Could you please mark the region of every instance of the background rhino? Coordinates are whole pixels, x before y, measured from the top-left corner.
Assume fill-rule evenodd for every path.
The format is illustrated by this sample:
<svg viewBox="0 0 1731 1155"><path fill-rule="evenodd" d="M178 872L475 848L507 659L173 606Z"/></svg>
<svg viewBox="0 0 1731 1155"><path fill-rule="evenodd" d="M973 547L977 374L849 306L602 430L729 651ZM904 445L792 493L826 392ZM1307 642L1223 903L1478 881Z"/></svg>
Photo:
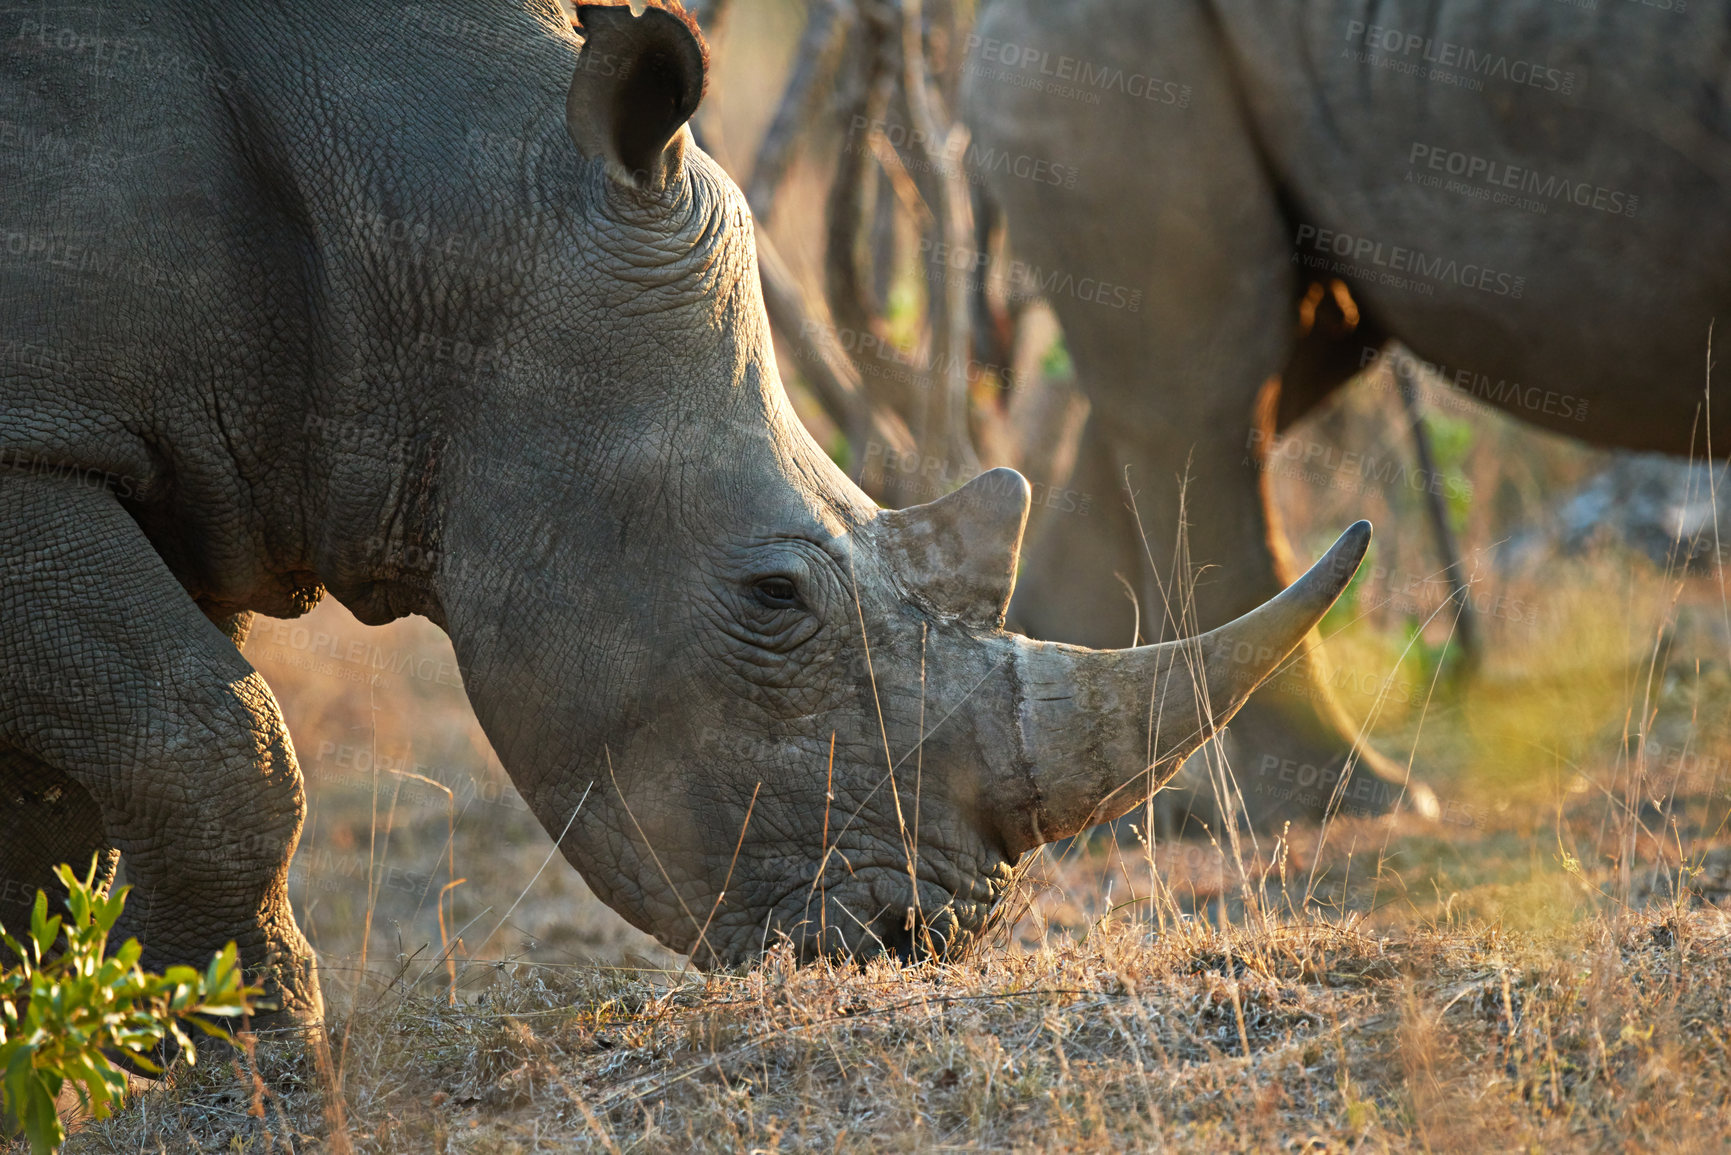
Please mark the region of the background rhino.
<svg viewBox="0 0 1731 1155"><path fill-rule="evenodd" d="M1731 445L1731 406L1702 407L1710 325L1731 300L1726 4L1580 6L1536 0L1405 0L1374 6L1270 0L1093 0L1061 5L1001 0L983 13L963 64L964 108L979 156L1035 157L1079 175L1070 187L989 169L981 177L1004 210L1015 255L1055 284L1115 287L1140 308L1117 309L1098 292L1048 292L1091 407L1072 487L1122 495L1127 471L1139 522L1122 501L1101 501L1100 516L1037 524L1010 621L1032 635L1094 645L1123 644L1135 621L1116 574L1138 578L1144 624L1174 578L1165 560L1184 520L1200 616L1227 616L1259 603L1292 569L1262 471L1273 434L1289 427L1398 338L1473 396L1535 424L1601 445L1684 453ZM1323 655L1317 650L1235 720L1228 741L1250 806L1272 821L1288 811L1269 766L1341 767L1356 729L1332 701ZM1397 797L1406 770L1367 750L1364 757ZM1189 475L1184 504L1174 476Z"/></svg>
<svg viewBox="0 0 1731 1155"><path fill-rule="evenodd" d="M932 505L882 514L832 464L794 417L776 375L743 197L684 130L704 91L705 47L677 9L582 6L582 52L552 5L501 6L462 39L405 36L401 7L371 1L285 8L180 3L23 18L0 67L7 114L68 161L5 152L0 472L0 919L15 925L54 861L123 863L135 888L121 932L142 938L147 966L199 961L232 937L290 1020L318 1017L317 975L283 887L304 812L301 774L271 691L235 648L256 612L292 617L329 592L370 624L420 612L449 632L478 718L527 803L597 892L631 921L707 964L745 958L784 933L806 952L947 949L977 933L1024 851L1131 807L1216 728L1309 631L1354 572L1370 534L1361 522L1291 591L1201 640L1103 654L1003 633L1029 499L1020 476L996 470ZM417 8L415 20L463 24L470 7ZM452 373L459 346L497 371ZM464 148L469 132L512 147Z"/></svg>

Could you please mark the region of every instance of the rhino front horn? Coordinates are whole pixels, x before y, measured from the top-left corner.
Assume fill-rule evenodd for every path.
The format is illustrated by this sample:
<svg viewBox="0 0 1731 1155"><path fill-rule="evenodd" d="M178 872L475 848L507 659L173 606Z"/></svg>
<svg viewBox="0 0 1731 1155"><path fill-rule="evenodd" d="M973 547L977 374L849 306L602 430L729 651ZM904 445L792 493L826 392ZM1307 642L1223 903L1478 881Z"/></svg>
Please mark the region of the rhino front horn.
<svg viewBox="0 0 1731 1155"><path fill-rule="evenodd" d="M698 108L706 87L708 52L699 29L676 0L653 0L641 16L634 16L628 3L578 4L577 27L585 38L567 100L567 130L584 156L603 157L613 178L640 188L660 188L678 167L685 147L683 128Z"/></svg>
<svg viewBox="0 0 1731 1155"><path fill-rule="evenodd" d="M1126 813L1172 776L1186 757L1222 728L1255 688L1271 675L1329 610L1359 567L1371 538L1371 524L1362 520L1349 528L1320 560L1295 583L1264 605L1212 632L1193 638L1124 650L1099 651L1017 638L1014 656L1022 765L995 783L986 800L1003 844L1014 855Z"/></svg>
<svg viewBox="0 0 1731 1155"><path fill-rule="evenodd" d="M929 611L983 628L1000 628L1015 584L1020 547L1031 504L1030 484L1014 469L997 468L982 473L955 492L927 504L879 514L868 531L884 556L894 577Z"/></svg>

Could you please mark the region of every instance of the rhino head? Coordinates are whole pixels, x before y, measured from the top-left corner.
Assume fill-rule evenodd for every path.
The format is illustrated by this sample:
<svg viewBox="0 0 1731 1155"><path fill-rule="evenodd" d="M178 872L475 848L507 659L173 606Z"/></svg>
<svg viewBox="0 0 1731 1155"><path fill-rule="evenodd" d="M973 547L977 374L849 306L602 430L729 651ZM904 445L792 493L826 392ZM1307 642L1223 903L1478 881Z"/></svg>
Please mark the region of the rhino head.
<svg viewBox="0 0 1731 1155"><path fill-rule="evenodd" d="M996 469L930 505L886 513L869 500L810 438L784 395L758 284L750 215L739 191L684 127L704 91L705 47L679 12L601 4L578 9L585 41L569 96L570 184L550 226L558 260L538 260L512 353L518 380L445 417L454 460L511 460L512 472L447 470L435 485L439 565L427 609L450 633L476 713L523 797L600 896L634 924L706 965L738 962L787 935L804 954L951 951L977 934L1024 852L1133 808L1215 731L1315 625L1355 571L1370 534L1360 522L1298 584L1256 611L1202 638L1111 652L1035 642L1002 630L1030 500L1025 480Z"/></svg>

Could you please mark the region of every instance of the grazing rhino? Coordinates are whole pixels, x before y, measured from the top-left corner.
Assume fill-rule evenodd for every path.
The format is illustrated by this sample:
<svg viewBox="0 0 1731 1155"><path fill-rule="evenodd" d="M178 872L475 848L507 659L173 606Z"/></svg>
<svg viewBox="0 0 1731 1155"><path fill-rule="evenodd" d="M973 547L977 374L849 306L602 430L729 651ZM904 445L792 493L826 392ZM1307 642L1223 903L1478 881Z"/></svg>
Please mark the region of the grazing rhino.
<svg viewBox="0 0 1731 1155"><path fill-rule="evenodd" d="M773 358L744 198L685 128L706 86L704 42L676 6L581 5L579 40L550 3L160 3L21 10L4 46L0 293L0 920L17 927L55 861L123 863L135 888L120 932L139 936L147 965L198 961L232 938L291 1023L319 1018L317 970L286 899L285 877L304 817L303 782L272 692L236 649L254 613L296 616L328 591L368 624L422 613L448 631L476 714L523 797L599 895L633 923L708 966L746 959L783 934L808 954L949 951L976 935L1024 852L1134 805L1217 728L1313 627L1359 565L1370 529L1355 525L1301 582L1233 623L1191 641L1102 653L1003 632L1030 495L1019 474L994 470L932 505L882 513L825 457L790 409Z"/></svg>
<svg viewBox="0 0 1731 1155"><path fill-rule="evenodd" d="M997 0L982 13L962 63L963 104L980 178L1005 217L1021 283L1045 287L1092 408L1070 488L1099 495L1135 490L1136 502L1097 500L1095 517L1052 516L1036 524L1009 623L1031 635L1091 645L1124 645L1136 626L1117 574L1137 584L1144 624L1173 576L1160 568L1185 521L1189 563L1201 571L1193 604L1204 620L1240 613L1279 588L1284 538L1265 488L1267 470L1296 467L1348 488L1447 485L1386 460L1301 442L1296 459L1270 458L1270 442L1398 339L1466 393L1534 424L1600 445L1680 453L1731 447L1731 404L1702 408L1710 324L1731 302L1731 6L1721 0L1606 0L1585 6L1545 0L1391 0L1385 3L1273 0ZM1315 651L1237 717L1225 739L1248 807L1270 821L1322 807L1355 733L1329 695L1330 674ZM1345 802L1372 810L1398 796L1405 773L1372 751ZM1189 467L1185 502L1174 478ZM1064 181L1018 178L1048 170Z"/></svg>

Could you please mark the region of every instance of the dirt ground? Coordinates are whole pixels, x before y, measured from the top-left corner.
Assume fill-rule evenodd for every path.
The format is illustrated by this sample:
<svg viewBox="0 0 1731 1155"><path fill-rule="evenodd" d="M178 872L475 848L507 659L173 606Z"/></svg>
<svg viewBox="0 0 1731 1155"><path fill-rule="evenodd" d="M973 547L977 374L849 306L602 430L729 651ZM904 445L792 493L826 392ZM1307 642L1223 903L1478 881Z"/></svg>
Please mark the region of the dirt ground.
<svg viewBox="0 0 1731 1155"><path fill-rule="evenodd" d="M329 600L297 622L260 619L244 649L281 701L307 779L309 821L290 876L294 910L320 955L332 1021L315 1047L270 1043L145 1088L116 1118L79 1124L70 1152L486 1152L752 1150L1722 1150L1731 1145L1726 1035L1731 938L1731 624L1723 566L1697 565L1686 577L1614 540L1564 544L1552 533L1560 497L1609 466L1609 457L1433 395L1433 422L1484 647L1478 672L1457 679L1444 583L1409 468L1378 481L1305 463L1312 444L1410 461L1407 433L1386 370L1377 370L1301 425L1269 474L1295 552L1313 558L1352 519L1371 517L1379 533L1362 577L1325 624L1336 692L1370 737L1437 791L1441 816L1342 821L1227 842L1148 843L1103 834L1035 854L995 936L950 964L794 967L784 953L740 973L701 975L601 904L525 808L474 719L447 639L421 618L369 629ZM791 6L743 6L733 36L764 47L752 57L720 51L710 139L739 156L764 128L797 25ZM780 248L807 273L821 248L819 215L790 213L777 224ZM821 173L799 171L787 200L821 202Z"/></svg>
<svg viewBox="0 0 1731 1155"><path fill-rule="evenodd" d="M1412 762L1441 800L1440 818L1354 819L1212 844L1095 836L1035 855L999 931L965 958L945 965L796 968L780 953L744 973L702 976L600 904L523 806L471 715L447 641L421 619L367 629L328 603L298 622L260 621L245 649L281 699L307 776L310 821L291 876L294 907L322 959L332 1009L327 1063L291 1046L260 1045L255 1062L177 1074L113 1119L82 1125L70 1151L991 1150L1199 1148L1706 1149L1731 1138L1723 1090L1731 928L1719 907L1731 894L1731 652L1719 570L1678 577L1610 543L1578 553L1532 545L1513 563L1498 557L1512 531L1494 517L1542 525L1544 509L1473 502L1461 520L1487 645L1476 676L1452 678L1440 586L1398 576L1435 571L1413 501L1281 479L1278 492L1295 544L1314 549L1349 517L1368 513L1386 528L1366 574L1325 626L1342 698L1383 750ZM1477 414L1448 466L1494 492L1515 459L1534 472L1534 503L1605 465L1584 451ZM1341 440L1391 438L1377 390L1360 385L1316 430Z"/></svg>

